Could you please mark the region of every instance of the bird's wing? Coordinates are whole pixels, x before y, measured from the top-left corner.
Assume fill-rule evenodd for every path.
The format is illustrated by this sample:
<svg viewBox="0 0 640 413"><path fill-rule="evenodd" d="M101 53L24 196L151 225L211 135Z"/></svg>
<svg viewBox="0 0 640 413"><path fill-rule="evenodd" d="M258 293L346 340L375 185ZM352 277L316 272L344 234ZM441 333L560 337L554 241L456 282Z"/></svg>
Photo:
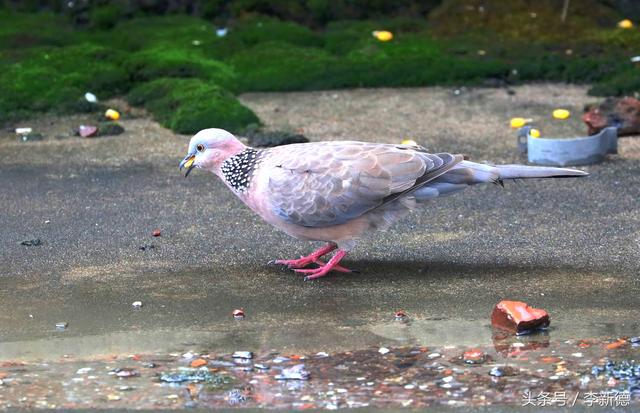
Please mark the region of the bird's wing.
<svg viewBox="0 0 640 413"><path fill-rule="evenodd" d="M351 142L319 142L309 144L289 145L271 149L264 165L268 174L268 198L273 212L286 222L307 227L325 227L344 223L407 194L446 172L463 159L461 155L441 154L431 154L416 146Z"/></svg>

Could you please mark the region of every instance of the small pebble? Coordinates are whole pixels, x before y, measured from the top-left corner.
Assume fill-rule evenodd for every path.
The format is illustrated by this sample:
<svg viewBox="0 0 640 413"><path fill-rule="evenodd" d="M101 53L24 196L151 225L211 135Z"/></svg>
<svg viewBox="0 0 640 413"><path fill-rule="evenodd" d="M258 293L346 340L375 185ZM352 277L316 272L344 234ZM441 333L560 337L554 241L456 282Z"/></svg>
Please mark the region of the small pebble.
<svg viewBox="0 0 640 413"><path fill-rule="evenodd" d="M118 368L114 370L116 376L122 378L126 378L138 376L138 372L135 370L131 368Z"/></svg>

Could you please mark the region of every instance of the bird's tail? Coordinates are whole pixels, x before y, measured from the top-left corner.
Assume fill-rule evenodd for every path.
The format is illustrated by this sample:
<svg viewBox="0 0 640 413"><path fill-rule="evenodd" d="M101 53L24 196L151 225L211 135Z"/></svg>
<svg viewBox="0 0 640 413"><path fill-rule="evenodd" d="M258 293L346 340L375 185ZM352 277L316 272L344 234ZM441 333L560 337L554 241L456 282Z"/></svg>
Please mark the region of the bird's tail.
<svg viewBox="0 0 640 413"><path fill-rule="evenodd" d="M462 161L443 177L450 179L452 183L466 183L467 185L479 183L495 182L498 183L504 180L515 179L544 178L556 178L577 177L589 175L586 172L574 169L536 166L530 166L514 164L504 165L490 165L466 161Z"/></svg>

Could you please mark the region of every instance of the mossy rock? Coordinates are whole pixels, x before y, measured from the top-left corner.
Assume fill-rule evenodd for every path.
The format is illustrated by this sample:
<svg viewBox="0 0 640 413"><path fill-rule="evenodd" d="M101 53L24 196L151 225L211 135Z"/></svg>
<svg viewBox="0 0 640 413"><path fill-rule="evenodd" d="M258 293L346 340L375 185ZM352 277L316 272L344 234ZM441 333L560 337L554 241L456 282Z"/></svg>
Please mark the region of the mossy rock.
<svg viewBox="0 0 640 413"><path fill-rule="evenodd" d="M259 119L250 109L242 105L233 94L219 86L197 79L177 79L163 78L142 84L134 88L128 95L128 101L132 104L145 106L161 124L179 133L192 134L206 128L217 127L240 133L251 125L259 124Z"/></svg>
<svg viewBox="0 0 640 413"><path fill-rule="evenodd" d="M54 109L61 112L73 111L79 99L88 91L92 91L102 98L110 97L129 89L128 75L119 64L120 54L113 50L90 44L81 44L62 48L49 48L19 63L7 65L0 73L0 88L3 92L0 96L0 108L12 108L12 110L43 111Z"/></svg>
<svg viewBox="0 0 640 413"><path fill-rule="evenodd" d="M287 21L282 21L276 18L258 15L256 16L250 16L240 20L238 24L233 27L227 36L230 38L237 37L241 40L245 47L251 47L261 43L274 42L280 42L303 47L323 47L323 37L306 27L296 23Z"/></svg>
<svg viewBox="0 0 640 413"><path fill-rule="evenodd" d="M632 67L625 71L621 71L613 76L593 86L588 92L590 95L601 96L616 96L635 95L640 94L640 68Z"/></svg>
<svg viewBox="0 0 640 413"><path fill-rule="evenodd" d="M134 53L128 57L124 66L134 81L146 81L164 77L176 77L180 78L197 77L225 87L234 90L236 77L232 69L222 62L209 58L204 57L200 51L192 48L169 48L165 47L147 48Z"/></svg>
<svg viewBox="0 0 640 413"><path fill-rule="evenodd" d="M108 121L98 123L98 136L113 136L122 134L125 130L123 126L116 122Z"/></svg>

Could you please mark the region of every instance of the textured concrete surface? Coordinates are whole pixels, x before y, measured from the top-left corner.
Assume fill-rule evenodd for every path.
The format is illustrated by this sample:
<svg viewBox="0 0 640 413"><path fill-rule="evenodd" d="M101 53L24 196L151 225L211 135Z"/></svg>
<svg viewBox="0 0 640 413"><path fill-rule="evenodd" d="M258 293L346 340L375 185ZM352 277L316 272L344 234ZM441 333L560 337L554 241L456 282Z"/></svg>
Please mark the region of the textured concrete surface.
<svg viewBox="0 0 640 413"><path fill-rule="evenodd" d="M91 119L90 115L60 118L44 117L28 124L47 137L43 142L19 143L9 127L0 136L0 359L16 357L34 358L206 347L210 350L275 348L285 351L326 351L392 343L489 343L489 315L493 305L502 298L524 300L548 310L552 318L551 339L582 336L637 334L640 293L640 138L620 138L620 155L586 168L589 178L519 182L502 188L488 184L436 202L385 233L375 234L363 241L344 262L362 273L330 276L310 283L286 270L265 264L271 259L296 257L316 246L292 239L261 222L212 176L199 170L185 180L176 169L186 150L187 136L176 136L144 117L124 119L125 135L93 139L66 137L73 126ZM465 153L475 160L503 163L522 162L515 149L515 132L507 127L509 118L519 116L535 118L544 135L583 135L586 129L579 120L582 104L593 101L581 86L533 85L515 88L515 95L500 89L455 90L442 88L366 90L244 95L242 101L255 110L269 128L300 131L313 140L344 138L394 143L410 137L432 150ZM568 122L552 121L549 112L557 107L570 108L575 115ZM393 322L393 312L403 307L414 321L404 326ZM245 307L247 320L236 323L229 314L237 307ZM26 248L19 242L39 237L44 245ZM66 332L56 332L53 325L61 320L70 323ZM134 300L143 300L143 308L135 312L130 306ZM150 236L157 227L163 232L160 238ZM138 247L151 244L156 248L142 252Z"/></svg>

